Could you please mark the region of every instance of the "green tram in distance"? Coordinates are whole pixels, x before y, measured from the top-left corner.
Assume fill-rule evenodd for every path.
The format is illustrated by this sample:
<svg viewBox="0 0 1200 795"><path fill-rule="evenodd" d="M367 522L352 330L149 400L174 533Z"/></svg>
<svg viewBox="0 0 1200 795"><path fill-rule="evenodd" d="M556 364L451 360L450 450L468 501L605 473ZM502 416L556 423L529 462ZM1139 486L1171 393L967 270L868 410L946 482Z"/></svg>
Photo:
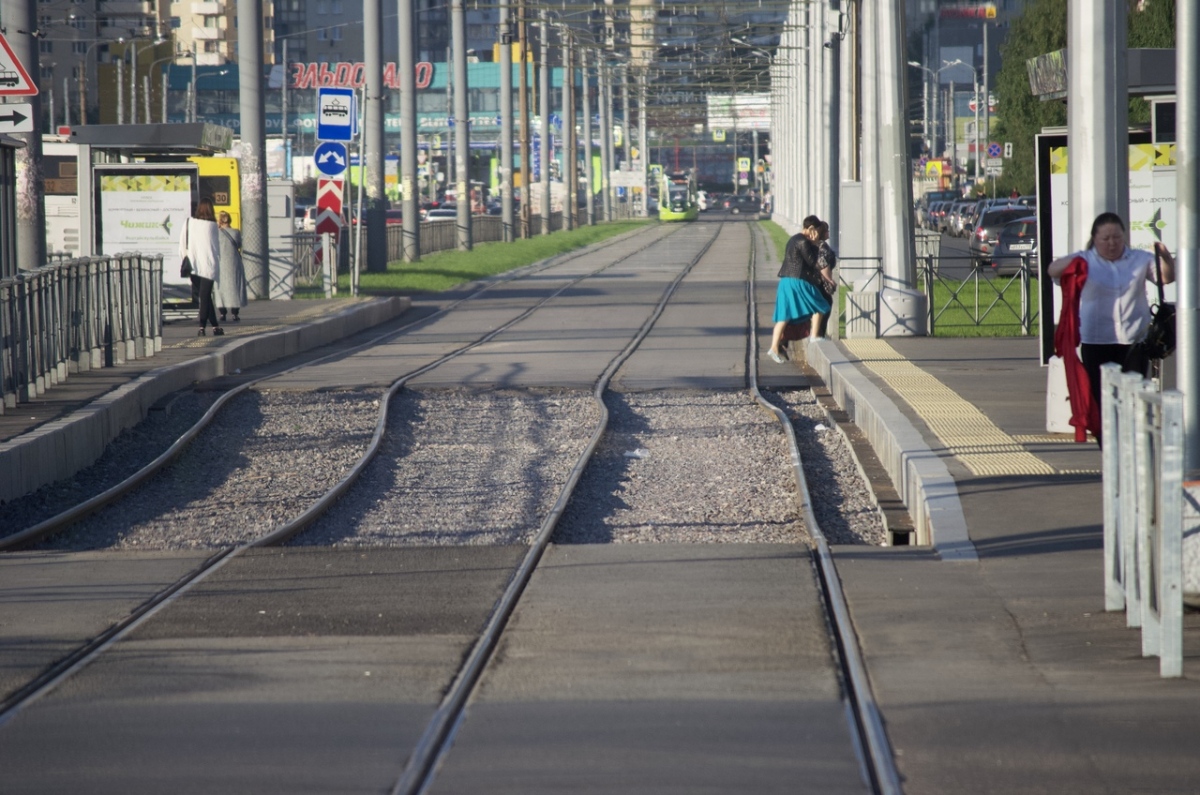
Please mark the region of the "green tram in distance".
<svg viewBox="0 0 1200 795"><path fill-rule="evenodd" d="M663 174L659 192L659 220L664 222L696 220L699 214L698 198L695 182L691 174L684 172Z"/></svg>

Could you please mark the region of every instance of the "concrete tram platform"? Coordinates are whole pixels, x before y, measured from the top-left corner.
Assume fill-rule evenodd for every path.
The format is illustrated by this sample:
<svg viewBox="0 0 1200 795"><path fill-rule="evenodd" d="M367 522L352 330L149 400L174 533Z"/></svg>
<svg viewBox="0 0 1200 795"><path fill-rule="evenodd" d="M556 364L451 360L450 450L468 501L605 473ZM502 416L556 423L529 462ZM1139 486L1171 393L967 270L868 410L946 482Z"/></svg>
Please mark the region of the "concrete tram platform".
<svg viewBox="0 0 1200 795"><path fill-rule="evenodd" d="M1125 613L1105 613L1103 600L1101 462L1096 443L1075 444L1072 436L1045 433L1046 371L1039 364L1036 339L893 339L823 341L805 351L808 359L862 428L873 429L881 459L891 456L904 473L902 491L926 500L916 511L932 534L933 546L883 548L835 547L834 556L907 793L1003 793L1200 792L1200 759L1191 746L1200 721L1200 614L1184 615L1184 678L1161 680L1157 658L1142 658L1140 630L1127 628Z"/></svg>
<svg viewBox="0 0 1200 795"><path fill-rule="evenodd" d="M0 413L0 503L72 475L95 461L118 434L141 421L158 400L193 383L271 362L333 342L398 317L411 306L411 300L401 297L297 301L258 301L242 310L242 321L226 323L224 336L199 336L195 314L169 313L162 330L162 349L153 356L73 374L35 398Z"/></svg>

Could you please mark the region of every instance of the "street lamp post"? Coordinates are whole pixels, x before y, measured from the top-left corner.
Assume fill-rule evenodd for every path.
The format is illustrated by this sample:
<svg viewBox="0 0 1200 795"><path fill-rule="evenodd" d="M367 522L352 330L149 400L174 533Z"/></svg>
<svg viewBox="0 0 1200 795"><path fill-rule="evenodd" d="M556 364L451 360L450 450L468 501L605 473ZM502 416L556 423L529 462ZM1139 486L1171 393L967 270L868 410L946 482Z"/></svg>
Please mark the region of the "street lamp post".
<svg viewBox="0 0 1200 795"><path fill-rule="evenodd" d="M98 45L111 43L115 40L109 39L97 39L90 44L86 49L81 63L80 72L80 88L79 92L80 102L80 125L87 125L87 101L88 85L87 68L89 59L94 48Z"/></svg>
<svg viewBox="0 0 1200 795"><path fill-rule="evenodd" d="M961 65L967 66L964 62L957 61L947 62L941 68L934 70L915 61L908 61L909 66L920 69L928 75L928 80L924 82L925 90L924 94L926 107L925 126L925 135L931 156L937 157L942 150L938 146L941 141L938 136L937 129L940 118L938 104L940 93L938 78L941 72L949 68ZM933 90L929 91L929 82L933 82ZM948 132L944 137L949 138Z"/></svg>
<svg viewBox="0 0 1200 795"><path fill-rule="evenodd" d="M973 137L975 154L974 176L976 185L981 181L980 165L981 155L980 144L981 140L980 129L980 108L981 104L980 93L980 82L978 69L972 65L964 62L960 59L944 62L943 69L953 66L963 66L971 70L973 83L974 109L975 120Z"/></svg>

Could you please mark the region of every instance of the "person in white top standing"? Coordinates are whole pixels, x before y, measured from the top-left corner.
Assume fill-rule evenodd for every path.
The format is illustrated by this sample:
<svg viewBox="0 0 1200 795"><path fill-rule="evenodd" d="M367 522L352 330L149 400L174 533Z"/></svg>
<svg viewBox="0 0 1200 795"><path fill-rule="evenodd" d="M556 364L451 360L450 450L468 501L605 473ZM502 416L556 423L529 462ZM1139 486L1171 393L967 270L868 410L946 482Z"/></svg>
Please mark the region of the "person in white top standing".
<svg viewBox="0 0 1200 795"><path fill-rule="evenodd" d="M199 309L199 336L206 336L206 326L211 322L214 337L225 334L219 324L214 305L214 285L219 278L220 248L220 234L212 201L206 197L199 200L194 217L187 220L180 241L180 258L186 256L191 260L194 292L198 295Z"/></svg>
<svg viewBox="0 0 1200 795"><path fill-rule="evenodd" d="M1104 212L1095 219L1087 249L1058 258L1048 266L1047 274L1057 280L1077 257L1087 262L1087 277L1080 295L1080 360L1089 378L1090 392L1098 405L1100 400L1100 366L1107 363L1124 364L1130 349L1145 333L1152 317L1145 283L1156 281L1155 256L1149 252L1128 247L1126 225L1116 213ZM1156 241L1155 250L1160 258L1163 284L1175 282L1175 261L1165 245Z"/></svg>

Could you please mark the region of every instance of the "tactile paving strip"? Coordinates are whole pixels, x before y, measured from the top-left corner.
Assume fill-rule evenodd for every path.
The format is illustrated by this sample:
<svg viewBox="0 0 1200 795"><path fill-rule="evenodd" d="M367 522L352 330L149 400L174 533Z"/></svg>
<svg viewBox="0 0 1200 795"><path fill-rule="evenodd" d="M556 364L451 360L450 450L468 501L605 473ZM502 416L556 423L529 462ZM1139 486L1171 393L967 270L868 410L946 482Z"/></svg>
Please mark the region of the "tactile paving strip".
<svg viewBox="0 0 1200 795"><path fill-rule="evenodd" d="M951 453L976 476L1021 475L1053 475L1059 472L1029 452L1015 439L1004 432L985 415L935 378L898 354L885 340L844 340L845 347L867 368L878 375L900 396L905 400Z"/></svg>

